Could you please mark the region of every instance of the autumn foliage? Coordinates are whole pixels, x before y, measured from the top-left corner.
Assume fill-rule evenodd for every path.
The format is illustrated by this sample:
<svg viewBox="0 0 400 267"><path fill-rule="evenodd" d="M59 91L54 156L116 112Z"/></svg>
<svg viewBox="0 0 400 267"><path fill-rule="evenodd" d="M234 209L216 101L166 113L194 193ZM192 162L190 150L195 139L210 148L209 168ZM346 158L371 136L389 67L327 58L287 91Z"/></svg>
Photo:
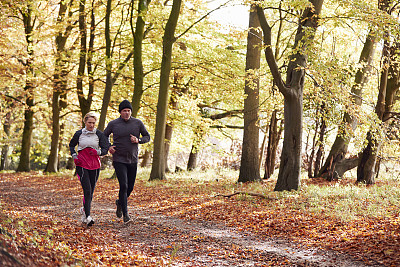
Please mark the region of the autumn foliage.
<svg viewBox="0 0 400 267"><path fill-rule="evenodd" d="M229 185L223 178L201 181L178 178L163 182L147 182L140 178L130 199L131 213L136 219L132 225L125 226L115 217L113 201L117 195L118 188L116 180L101 178L96 189L92 213L96 223L89 230L78 223L82 192L79 183L73 175L49 176L36 173L22 174L2 173L0 187L1 218L0 223L1 264L5 266L32 266L90 265L123 266L165 266L169 265L194 266L211 266L210 262L198 260L203 256L212 261L221 260L239 263L246 260L254 261L256 266L297 265L306 266L307 262L275 254L266 254L259 250L241 246L226 237L224 242L195 230L195 223L219 225L222 234L227 227L242 236L253 236L260 240L285 240L298 250L315 249L336 253L372 265L397 266L400 261L400 220L397 206L390 207L386 218L370 216L358 217L348 220L333 216L327 203L325 210L312 209L313 201L306 192L286 193L271 193L272 183L268 182L258 185ZM342 180L335 185L317 179L304 181L303 187L316 186L321 188L329 186L345 187L347 182ZM268 194L268 198L238 194L231 197L222 197L236 190ZM160 223L148 222L146 217L158 214ZM182 219L186 226L170 224L174 219ZM199 257L189 257L186 250L190 250ZM368 203L354 203L354 205L365 205L366 210ZM183 231L192 224L190 231Z"/></svg>

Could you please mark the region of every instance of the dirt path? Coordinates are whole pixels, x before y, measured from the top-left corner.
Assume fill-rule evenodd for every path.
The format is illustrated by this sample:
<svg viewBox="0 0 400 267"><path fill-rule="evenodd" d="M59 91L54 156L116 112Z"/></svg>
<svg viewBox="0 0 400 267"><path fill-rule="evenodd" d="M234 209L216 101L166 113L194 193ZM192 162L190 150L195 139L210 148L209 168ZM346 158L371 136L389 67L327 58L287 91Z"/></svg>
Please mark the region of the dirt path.
<svg viewBox="0 0 400 267"><path fill-rule="evenodd" d="M209 222L189 221L164 215L149 209L131 206L130 211L133 221L130 225L125 225L115 217L115 206L112 201L104 199L95 199L92 210L95 223L93 227L85 230L90 233L94 240L102 240L102 236L112 236L115 243L122 247L130 247L152 257L168 259L170 266L367 266L362 263L345 256L323 251L303 248L282 240L263 240L251 234L237 231L220 224ZM57 188L56 184L23 176L20 180L2 179L0 183L1 202L11 203L18 210L30 209L41 216L49 216L54 220L80 227L78 209L82 197L76 194L79 188ZM101 265L101 261L93 264Z"/></svg>

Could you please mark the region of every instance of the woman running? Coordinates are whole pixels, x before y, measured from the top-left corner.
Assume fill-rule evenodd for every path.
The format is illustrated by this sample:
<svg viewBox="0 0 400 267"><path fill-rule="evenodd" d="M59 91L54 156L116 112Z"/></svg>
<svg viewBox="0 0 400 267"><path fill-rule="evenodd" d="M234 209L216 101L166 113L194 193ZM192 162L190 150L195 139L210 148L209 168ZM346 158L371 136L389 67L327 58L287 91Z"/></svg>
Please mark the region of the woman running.
<svg viewBox="0 0 400 267"><path fill-rule="evenodd" d="M102 132L94 127L97 121L97 117L94 112L89 112L84 117L85 127L75 133L69 144L71 154L76 166L76 172L81 184L84 193L83 204L81 211L82 216L81 221L88 226L94 225L94 221L91 215L91 204L96 183L98 179L101 165L100 160L100 156L107 155L110 144L108 140ZM77 154L75 149L78 145Z"/></svg>

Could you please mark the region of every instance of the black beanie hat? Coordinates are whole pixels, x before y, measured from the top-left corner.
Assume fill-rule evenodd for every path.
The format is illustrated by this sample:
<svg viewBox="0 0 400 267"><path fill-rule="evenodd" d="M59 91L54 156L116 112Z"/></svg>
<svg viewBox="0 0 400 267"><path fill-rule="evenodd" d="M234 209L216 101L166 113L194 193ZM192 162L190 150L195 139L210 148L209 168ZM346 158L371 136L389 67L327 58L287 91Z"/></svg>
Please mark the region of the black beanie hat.
<svg viewBox="0 0 400 267"><path fill-rule="evenodd" d="M123 109L128 108L132 111L132 107L131 103L127 100L123 100L119 105L119 111L120 113Z"/></svg>

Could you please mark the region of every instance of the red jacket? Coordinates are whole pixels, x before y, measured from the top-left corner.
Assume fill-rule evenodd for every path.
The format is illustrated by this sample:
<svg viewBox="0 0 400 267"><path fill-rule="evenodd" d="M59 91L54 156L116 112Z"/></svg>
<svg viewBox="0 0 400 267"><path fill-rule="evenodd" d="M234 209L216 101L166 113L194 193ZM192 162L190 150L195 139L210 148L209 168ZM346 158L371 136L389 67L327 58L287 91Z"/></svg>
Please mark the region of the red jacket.
<svg viewBox="0 0 400 267"><path fill-rule="evenodd" d="M95 170L100 168L101 166L100 158L97 154L97 151L92 148L88 147L78 152L78 158L74 160L76 166L79 166L89 170Z"/></svg>

